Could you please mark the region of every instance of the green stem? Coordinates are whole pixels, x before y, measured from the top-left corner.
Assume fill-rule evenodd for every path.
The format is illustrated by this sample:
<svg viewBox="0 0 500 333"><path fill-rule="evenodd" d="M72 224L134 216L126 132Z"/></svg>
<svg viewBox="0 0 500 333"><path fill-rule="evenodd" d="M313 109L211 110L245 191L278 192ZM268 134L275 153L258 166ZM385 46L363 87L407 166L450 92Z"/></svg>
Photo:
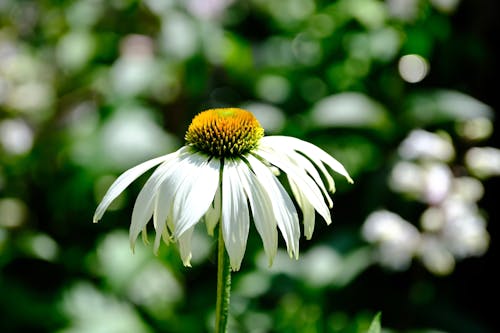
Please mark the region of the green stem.
<svg viewBox="0 0 500 333"><path fill-rule="evenodd" d="M227 326L227 318L230 298L231 280L230 262L226 252L223 238L221 222L219 223L218 242L218 262L217 285L216 317L216 322L215 333L225 333Z"/></svg>

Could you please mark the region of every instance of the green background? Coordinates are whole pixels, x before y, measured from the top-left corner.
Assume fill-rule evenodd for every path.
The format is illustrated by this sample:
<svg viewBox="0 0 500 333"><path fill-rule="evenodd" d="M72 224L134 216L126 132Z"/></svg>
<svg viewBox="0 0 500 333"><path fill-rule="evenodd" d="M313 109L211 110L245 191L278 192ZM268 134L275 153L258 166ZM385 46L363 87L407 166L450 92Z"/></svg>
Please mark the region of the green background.
<svg viewBox="0 0 500 333"><path fill-rule="evenodd" d="M337 176L331 227L317 217L315 232L310 242L301 237L301 257L298 261L287 259L282 239L274 267L268 269L262 257L262 244L253 227L241 271L234 273L229 325L231 332L365 332L375 313L382 311L382 328L388 332L493 332L498 330L497 298L498 274L494 272L498 250L498 177L473 170L467 163L467 153L474 147L498 146L495 115L499 107L497 35L499 6L495 0L465 1L287 0L215 1L57 0L0 0L0 332L209 332L213 330L216 280L215 241L200 227L193 243L193 268L184 268L175 246L162 246L158 256L153 256L151 247L139 244L134 255L129 249L127 233L134 199L147 177L141 177L113 205L99 224L92 224L92 216L101 197L117 175L141 161L179 149L192 116L207 108L233 106L254 111L269 134L284 134L307 140L325 149L344 164L356 182L352 186ZM485 190L473 205L485 221L487 251L451 256L452 267L432 267L417 255L410 255L411 261L391 268L381 262L378 244L368 241L362 230L369 215L381 209L396 212L423 234L419 221L424 211L434 205L412 194L394 190L389 183L393 169L402 159L400 145L416 128L439 134L454 148L455 157L440 163L456 177L469 175ZM427 71L416 83L405 82L397 67L402 56L416 54ZM487 127L476 137L465 136L463 129L478 120ZM442 235L436 232L437 246L448 246Z"/></svg>

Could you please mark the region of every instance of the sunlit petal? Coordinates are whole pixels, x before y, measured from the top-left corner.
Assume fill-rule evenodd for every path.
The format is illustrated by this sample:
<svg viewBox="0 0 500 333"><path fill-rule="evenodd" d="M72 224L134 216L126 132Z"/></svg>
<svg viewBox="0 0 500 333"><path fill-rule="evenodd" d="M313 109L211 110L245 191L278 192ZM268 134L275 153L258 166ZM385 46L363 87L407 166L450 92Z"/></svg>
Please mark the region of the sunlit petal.
<svg viewBox="0 0 500 333"><path fill-rule="evenodd" d="M259 181L255 175L245 163L239 163L237 167L240 181L243 187L251 207L253 219L257 230L262 240L264 249L269 261L269 265L272 265L272 263L277 251L277 227L271 202L272 200L267 193L265 188Z"/></svg>
<svg viewBox="0 0 500 333"><path fill-rule="evenodd" d="M139 233L145 226L152 216L154 208L154 203L158 190L161 185L172 173L179 165L182 165L185 159L184 155L179 154L165 162L156 169L141 190L135 202L131 222L129 235L132 249L134 247L135 241Z"/></svg>
<svg viewBox="0 0 500 333"><path fill-rule="evenodd" d="M129 236L130 238L131 247L134 248L136 239L142 229L143 230L153 213L155 197L157 188L165 178L168 175L169 167L172 168L173 164L169 161L161 165L148 180L137 196L134 206L132 214Z"/></svg>
<svg viewBox="0 0 500 333"><path fill-rule="evenodd" d="M168 232L168 227L172 231L176 230L173 217L173 209L175 197L178 189L182 187L186 180L189 176L189 172L183 172L189 169L192 163L190 156L185 156L184 158L180 159L175 166L170 169L168 175L161 185L159 186L156 200L157 204L153 215L153 221L155 224L156 233L155 244L155 252L160 244L160 239L165 237Z"/></svg>
<svg viewBox="0 0 500 333"><path fill-rule="evenodd" d="M194 227L192 227L188 229L178 238L179 244L179 250L181 258L183 262L184 266L191 267L190 261L192 257L191 248L192 235L194 230Z"/></svg>
<svg viewBox="0 0 500 333"><path fill-rule="evenodd" d="M289 255L298 259L299 249L300 228L299 226L298 215L294 205L291 199L281 184L271 170L259 160L250 154L247 158L250 165L260 183L264 186L270 198L272 198L271 202L273 209L275 219L278 226L286 243Z"/></svg>
<svg viewBox="0 0 500 333"><path fill-rule="evenodd" d="M298 204L301 209L303 217L304 230L304 234L307 240L311 239L315 224L315 212L314 207L310 204L309 200L305 197L304 192L300 190L295 182L292 178L288 177L288 181L293 194Z"/></svg>
<svg viewBox="0 0 500 333"><path fill-rule="evenodd" d="M269 136L261 139L261 144L280 147L293 147L293 149L298 151L302 153L312 160L315 164L319 166L324 163L328 166L334 171L342 175L351 183L354 183L347 171L342 164L330 155L323 150L317 146L310 143L293 137L279 136Z"/></svg>
<svg viewBox="0 0 500 333"><path fill-rule="evenodd" d="M333 204L330 197L328 192L324 185L324 183L316 167L322 171L323 175L329 184L329 190L333 193L335 189L333 179L328 172L322 162L315 166L310 160L303 155L293 150L293 146L279 146L279 150L276 150L275 147L267 145L261 145L261 148L273 154L281 156L279 158L285 160L287 159L298 168L305 170L308 174L315 182L316 184L321 190L323 192L324 198L327 202L329 207L331 208Z"/></svg>
<svg viewBox="0 0 500 333"><path fill-rule="evenodd" d="M239 175L237 169L237 163L230 160L225 160L222 184L222 207L221 226L223 229L223 236L225 244L230 260L230 264L233 271L239 270L245 252L249 229L249 211L246 197L239 180Z"/></svg>
<svg viewBox="0 0 500 333"><path fill-rule="evenodd" d="M276 152L275 153L271 153L263 149L257 149L255 153L282 170L287 174L287 176L293 179L297 186L296 190L303 192L303 195L325 220L329 224L331 223L331 219L329 210L319 189L315 182L302 170Z"/></svg>
<svg viewBox="0 0 500 333"><path fill-rule="evenodd" d="M207 160L206 156L199 154L195 154L190 157L191 163L184 169L179 169L178 172L186 175L184 182L175 190L175 194L173 206L173 220L175 225L174 236L177 237L200 221L200 220L207 211L214 200L215 193L219 184L219 178L220 160L215 158Z"/></svg>
<svg viewBox="0 0 500 333"><path fill-rule="evenodd" d="M171 191L168 185L165 181L160 187L157 194L155 202L155 206L153 216L153 221L156 232L156 235L154 243L154 252L157 253L159 248L161 238L168 238L168 228L166 228L166 224L167 218L170 213L173 199L173 191Z"/></svg>
<svg viewBox="0 0 500 333"><path fill-rule="evenodd" d="M104 213L111 203L135 180L147 171L157 165L170 159L174 157L178 153L174 153L152 159L142 163L132 168L121 174L111 186L106 193L96 210L93 218L93 222L96 223L101 219Z"/></svg>
<svg viewBox="0 0 500 333"><path fill-rule="evenodd" d="M215 235L214 234L214 230L216 226L220 219L221 211L221 192L220 185L217 189L214 199L212 203L204 216L207 230L207 233L211 236Z"/></svg>

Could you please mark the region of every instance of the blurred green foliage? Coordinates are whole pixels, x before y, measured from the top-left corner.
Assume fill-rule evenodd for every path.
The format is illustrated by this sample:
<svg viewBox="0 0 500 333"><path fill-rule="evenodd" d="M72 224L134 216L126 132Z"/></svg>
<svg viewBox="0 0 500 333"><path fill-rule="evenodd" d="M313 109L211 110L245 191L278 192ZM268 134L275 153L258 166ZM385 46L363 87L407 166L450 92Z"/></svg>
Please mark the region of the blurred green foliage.
<svg viewBox="0 0 500 333"><path fill-rule="evenodd" d="M192 116L210 107L239 106L254 112L268 133L298 136L322 147L344 163L356 182L353 187L339 181L333 210L334 226L326 227L319 217L312 240L302 242L301 258L296 262L280 251L272 268L268 268L256 232L251 233L241 272L234 274L229 326L231 332L378 332L379 311L383 312L382 332L494 332L494 311L486 302L497 283L491 269L494 245L488 217L498 218L490 189L500 171L500 151L494 147L494 111L490 104L498 103L489 74L496 59L484 31L491 24L490 3L453 0L246 0L109 0L1 0L0 5L0 332L125 332L212 332L215 302L215 241L201 229L194 236L192 268L183 267L174 247L163 247L156 258L148 246L139 246L133 255L129 248L127 231L131 209L140 185L139 181L115 202L100 225L91 224L95 206L116 176L136 163L177 149Z"/></svg>

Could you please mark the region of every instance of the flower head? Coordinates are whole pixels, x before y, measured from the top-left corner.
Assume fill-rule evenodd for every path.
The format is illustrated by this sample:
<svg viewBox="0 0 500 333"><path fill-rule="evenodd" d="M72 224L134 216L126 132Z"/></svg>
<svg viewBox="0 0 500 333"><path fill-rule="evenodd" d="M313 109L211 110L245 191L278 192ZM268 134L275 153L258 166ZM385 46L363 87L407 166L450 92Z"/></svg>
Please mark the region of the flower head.
<svg viewBox="0 0 500 333"><path fill-rule="evenodd" d="M245 251L251 219L262 239L265 252L271 265L277 250L278 228L283 236L290 256L298 258L300 230L298 214L294 203L275 173L277 169L285 174L296 202L302 211L305 237L310 240L313 232L316 210L329 225L331 221L329 208L333 207L329 192L335 192L334 181L328 168L344 176L348 181L353 182L342 164L317 146L293 137L279 136L264 136L264 131L252 113L239 108L223 108L203 111L194 118L185 136L186 145L175 152L145 162L126 171L113 183L97 208L94 217L94 222L98 222L112 201L132 182L148 170L158 166L144 185L135 202L130 229L130 240L132 249L140 232L146 235L146 225L152 219L156 234L153 250L158 251L161 240L167 243L178 240L181 258L186 266L190 266L191 252L191 238L196 223L205 222L208 233L212 235L217 223L222 228L224 243L229 257L232 270L239 270Z"/></svg>

